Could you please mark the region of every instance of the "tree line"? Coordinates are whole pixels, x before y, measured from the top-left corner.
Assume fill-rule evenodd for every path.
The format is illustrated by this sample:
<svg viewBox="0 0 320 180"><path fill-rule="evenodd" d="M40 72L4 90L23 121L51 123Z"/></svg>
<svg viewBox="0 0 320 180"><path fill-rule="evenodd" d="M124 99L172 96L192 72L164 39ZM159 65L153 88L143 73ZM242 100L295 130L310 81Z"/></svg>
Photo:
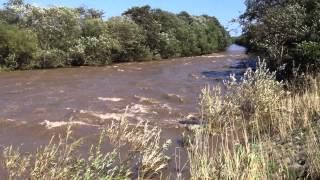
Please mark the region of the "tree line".
<svg viewBox="0 0 320 180"><path fill-rule="evenodd" d="M182 12L178 14L171 13L160 9L153 9L149 6L138 7L134 7L126 11L120 16L104 19L104 12L99 10L82 7L77 8L59 7L51 7L47 8L34 6L26 3L22 0L9 0L0 10L0 67L3 69L20 69L51 68L72 66L95 65L106 65L112 63L164 59L165 58L199 55L206 54L225 49L230 42L230 38L229 34L219 22L216 18L207 15L197 16L192 16L186 12Z"/></svg>
<svg viewBox="0 0 320 180"><path fill-rule="evenodd" d="M243 27L243 35L236 41L240 44L247 45L251 51L256 52L268 59L269 65L272 69L277 70L284 76L291 76L297 73L310 73L319 72L320 68L320 0L246 0L247 10L240 16L240 21Z"/></svg>

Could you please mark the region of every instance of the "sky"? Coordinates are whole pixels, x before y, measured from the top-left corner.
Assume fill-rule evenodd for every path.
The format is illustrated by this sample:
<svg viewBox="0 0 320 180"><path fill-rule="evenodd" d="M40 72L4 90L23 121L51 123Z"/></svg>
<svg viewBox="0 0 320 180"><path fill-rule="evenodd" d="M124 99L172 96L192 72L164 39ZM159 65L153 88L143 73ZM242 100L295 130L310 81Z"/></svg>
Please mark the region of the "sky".
<svg viewBox="0 0 320 180"><path fill-rule="evenodd" d="M240 14L244 12L245 10L244 0L24 0L31 4L44 7L53 6L60 6L75 7L84 6L89 8L93 8L103 10L106 18L120 15L126 10L131 7L136 6L150 5L153 8L160 8L167 11L178 13L182 11L186 11L193 15L200 15L205 14L217 17L220 22L230 31L231 35L237 35L241 34L241 29L238 24L229 22L234 18L237 18ZM7 0L0 0L0 3L3 4Z"/></svg>

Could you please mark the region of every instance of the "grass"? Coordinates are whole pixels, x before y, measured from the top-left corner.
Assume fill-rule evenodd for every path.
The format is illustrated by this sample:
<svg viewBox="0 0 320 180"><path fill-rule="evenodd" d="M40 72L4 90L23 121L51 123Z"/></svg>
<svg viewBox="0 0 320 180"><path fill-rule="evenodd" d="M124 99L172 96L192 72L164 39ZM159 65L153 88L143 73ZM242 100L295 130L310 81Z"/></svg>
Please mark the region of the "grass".
<svg viewBox="0 0 320 180"><path fill-rule="evenodd" d="M275 73L269 72L264 63L260 62L256 71L249 69L240 80L233 75L220 86L203 88L200 100L202 125L192 128L192 134L186 143L189 164L183 168L189 168L190 178L195 180L230 179L250 180L257 179L315 179L320 178L320 83L318 78L307 77L308 87L302 91L289 91L288 85L275 79ZM141 122L134 126L130 125L124 115L121 119L102 129L98 144L92 146L87 157L82 157L79 152L83 139L72 139L71 127L68 128L66 134L57 138L53 137L49 144L38 149L36 153L26 154L11 146L4 148L2 164L7 174L7 179L153 179L163 178L162 170L167 167L170 159L165 153L171 143L170 139L164 142L161 138L161 128L153 127L146 122ZM113 144L113 150L109 152L103 152L102 145L105 141ZM177 172L177 178L182 179L181 172Z"/></svg>
<svg viewBox="0 0 320 180"><path fill-rule="evenodd" d="M147 122L142 122L134 127L130 127L124 115L119 122L114 122L109 126L104 128L101 133L98 144L92 145L87 158L82 157L79 152L83 139L72 140L72 133L71 126L69 126L64 137L60 136L57 143L54 142L54 136L48 145L39 148L36 153L26 154L21 153L19 149L16 149L11 146L5 148L3 152L3 159L2 164L7 174L7 179L11 180L18 179L56 180L83 179L133 179L147 179L153 177L157 177L161 174L161 170L167 166L169 158L164 154L171 142L167 141L163 143L160 140L161 131L158 127L151 128ZM102 148L103 142L108 140L115 146L111 152L103 153Z"/></svg>
<svg viewBox="0 0 320 180"><path fill-rule="evenodd" d="M241 80L237 80L234 76L230 76L230 79L225 81L222 86L212 88L208 87L203 89L201 99L201 109L204 128L193 136L190 140L188 151L190 163L190 170L192 179L296 179L300 178L305 179L309 178L315 179L320 177L320 163L319 159L320 151L319 139L320 125L320 100L319 81L315 78L310 78L311 86L306 90L299 94L290 92L284 89L284 82L277 82L275 79L275 74L268 71L263 62L258 65L257 71L253 71L249 69ZM219 145L212 145L213 136L218 137L219 141Z"/></svg>

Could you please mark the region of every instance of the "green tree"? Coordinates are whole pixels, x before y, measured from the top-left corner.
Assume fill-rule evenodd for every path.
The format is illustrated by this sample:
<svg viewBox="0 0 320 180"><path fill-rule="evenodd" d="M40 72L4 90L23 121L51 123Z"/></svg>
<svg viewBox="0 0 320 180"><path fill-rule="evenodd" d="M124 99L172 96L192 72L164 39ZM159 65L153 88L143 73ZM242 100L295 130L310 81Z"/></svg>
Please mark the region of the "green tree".
<svg viewBox="0 0 320 180"><path fill-rule="evenodd" d="M81 7L77 8L57 7L44 8L40 7L36 7L26 3L22 0L9 0L0 11L0 21L6 22L1 24L3 33L2 35L1 54L1 66L7 66L11 68L52 68L76 65L99 65L108 64L112 62L127 62L184 56L199 55L224 49L228 43L228 34L220 24L214 17L206 16L192 16L185 12L178 14L171 13L160 9L153 9L149 6L135 7L129 9L120 17L114 17L106 21L103 18L104 12L96 9ZM17 45L11 45L23 40L27 41ZM24 33L29 33L31 37L27 37ZM23 48L28 49L24 52Z"/></svg>
<svg viewBox="0 0 320 180"><path fill-rule="evenodd" d="M184 28L183 23L185 23L174 14L166 11L162 11L161 9L154 9L156 10L152 10L152 15L157 23L160 24L160 34L159 38L158 51L162 58L167 58L172 57L181 56L181 42L178 38L178 34L181 33L182 29L180 28Z"/></svg>
<svg viewBox="0 0 320 180"><path fill-rule="evenodd" d="M161 24L157 22L152 13L152 10L150 6L145 6L141 7L134 7L129 9L122 14L130 18L137 24L143 28L145 33L146 33L146 43L148 47L152 50L155 55L159 53L159 48L160 34Z"/></svg>
<svg viewBox="0 0 320 180"><path fill-rule="evenodd" d="M40 47L43 49L55 49L55 48L67 51L72 44L74 40L78 39L81 35L80 14L74 9L62 7L44 8L32 7L30 12L27 15L27 19L26 26L31 28L37 33L39 40Z"/></svg>
<svg viewBox="0 0 320 180"><path fill-rule="evenodd" d="M9 0L9 1L3 4L5 8L0 11L0 19L1 19L10 24L18 24L22 21L24 20L25 15L27 11L30 6L29 4L24 4L26 3L22 0Z"/></svg>
<svg viewBox="0 0 320 180"><path fill-rule="evenodd" d="M295 56L296 54L297 63L301 64L305 63L308 65L308 69L313 71L314 72L319 72L320 68L320 42L304 41L298 44L297 54L296 52Z"/></svg>
<svg viewBox="0 0 320 180"><path fill-rule="evenodd" d="M119 47L118 41L106 35L101 35L98 37L82 37L76 41L75 45L69 49L70 55L71 59L72 57L71 65L77 65L75 66L84 65L93 65L95 66L100 65L104 65L112 63L112 54L114 51L118 51Z"/></svg>
<svg viewBox="0 0 320 180"><path fill-rule="evenodd" d="M101 35L103 35L109 33L108 30L107 24L102 19L98 18L93 19L89 18L91 19L86 19L82 20L81 26L82 30L82 36L85 37L97 37Z"/></svg>
<svg viewBox="0 0 320 180"><path fill-rule="evenodd" d="M68 55L69 54L64 51L59 49L38 49L35 54L33 60L30 65L35 68L53 68L64 67L70 65L70 63Z"/></svg>
<svg viewBox="0 0 320 180"><path fill-rule="evenodd" d="M111 33L113 37L119 41L121 48L114 56L115 60L118 62L125 62L137 60L151 59L152 57L149 47L146 44L146 37L144 32L142 28L135 23L134 21L127 17L121 16L123 17L114 17L108 20L107 23L108 28Z"/></svg>
<svg viewBox="0 0 320 180"><path fill-rule="evenodd" d="M246 12L239 17L243 26L244 34L241 41L248 43L249 48L259 53L269 60L269 63L274 70L286 64L285 73L293 73L291 71L294 67L298 67L303 72L307 71L310 65L316 61L308 59L301 52L301 46L304 52L309 46L302 42L320 42L320 21L320 2L313 0L246 0L247 9ZM315 51L307 51L311 53ZM314 57L311 54L310 57Z"/></svg>
<svg viewBox="0 0 320 180"><path fill-rule="evenodd" d="M9 25L0 21L0 66L11 69L24 69L29 68L34 54L37 48L37 38L35 34L30 30L24 29L20 29L14 25Z"/></svg>

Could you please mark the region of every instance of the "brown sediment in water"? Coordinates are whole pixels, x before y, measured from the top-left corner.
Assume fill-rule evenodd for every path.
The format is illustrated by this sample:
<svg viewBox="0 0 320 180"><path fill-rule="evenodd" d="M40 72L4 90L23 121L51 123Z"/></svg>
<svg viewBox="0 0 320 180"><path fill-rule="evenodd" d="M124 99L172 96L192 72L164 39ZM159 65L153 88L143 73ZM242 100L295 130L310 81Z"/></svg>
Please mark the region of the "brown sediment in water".
<svg viewBox="0 0 320 180"><path fill-rule="evenodd" d="M186 121L188 115L198 113L198 99L201 89L207 84L214 85L226 77L226 72L232 72L237 73L244 70L240 68L230 68L249 58L241 51L219 53L197 57L181 58L171 60L124 64L102 67L89 67L9 72L0 72L0 120L0 143L2 147L8 145L22 145L22 149L26 151L33 151L40 145L46 144L52 135L63 132L63 127L69 124L75 125L75 135L79 137L92 135L92 132L99 132L97 126L103 125L120 118L128 105L127 116L132 124L142 119L150 121L151 125L162 126L164 138L172 138L174 143L169 151L172 155L179 146L184 125L178 122ZM207 76L202 72L214 72L212 76ZM185 161L185 153L181 161ZM175 164L170 164L171 168Z"/></svg>

